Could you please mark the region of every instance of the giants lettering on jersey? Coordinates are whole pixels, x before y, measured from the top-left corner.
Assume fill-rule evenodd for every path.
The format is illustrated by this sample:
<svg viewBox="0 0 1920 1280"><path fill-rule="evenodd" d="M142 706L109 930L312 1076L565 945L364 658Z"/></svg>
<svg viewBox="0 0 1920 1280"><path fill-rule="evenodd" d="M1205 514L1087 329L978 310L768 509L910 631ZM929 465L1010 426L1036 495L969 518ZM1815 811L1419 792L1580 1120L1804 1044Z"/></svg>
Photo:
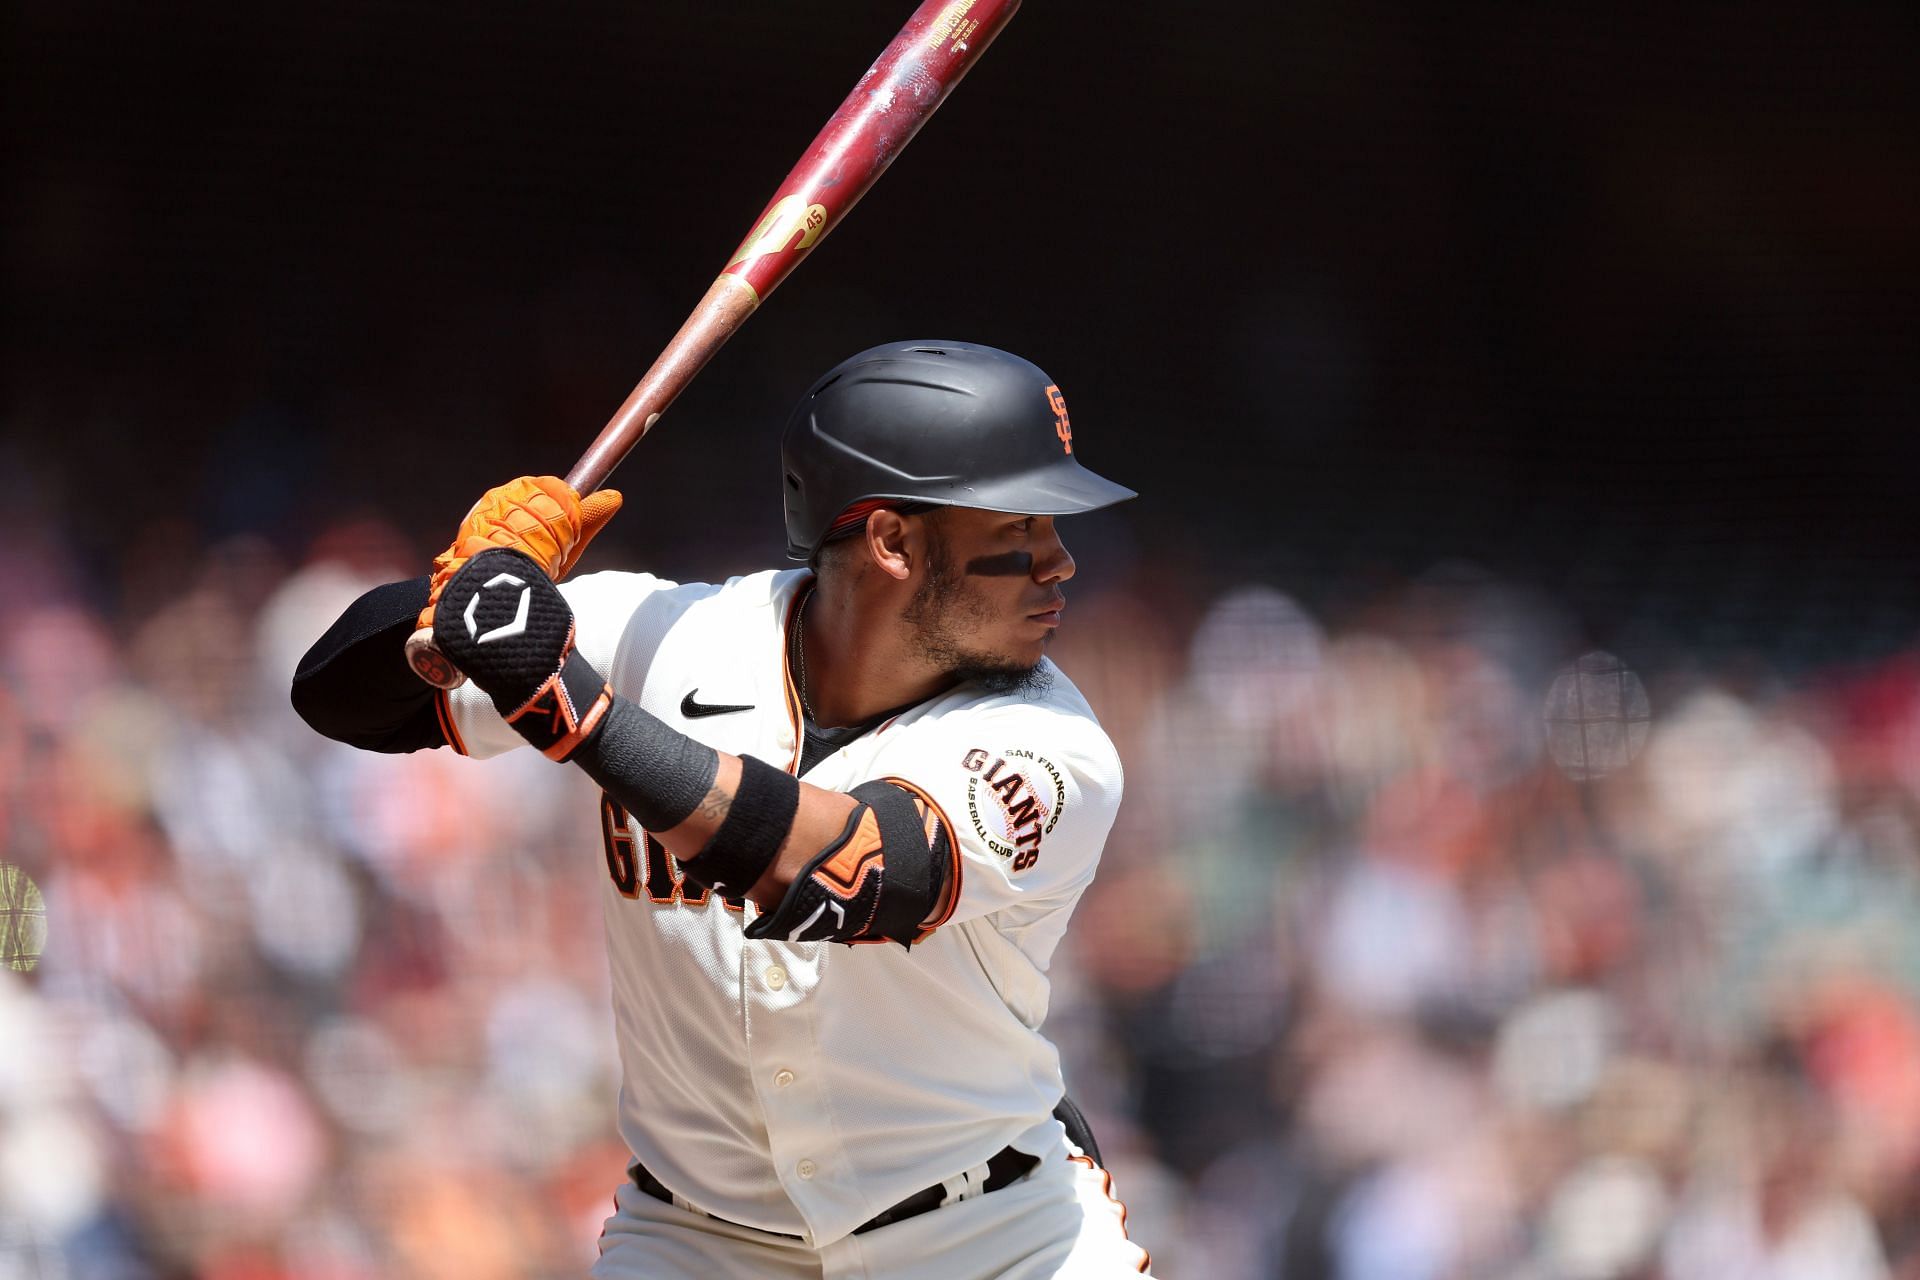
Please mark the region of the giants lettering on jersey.
<svg viewBox="0 0 1920 1280"><path fill-rule="evenodd" d="M623 897L638 900L643 894L654 905L706 906L711 891L698 882L687 880L673 857L651 833L643 833L644 842L636 842L626 809L611 797L602 792L600 812L604 851L610 879ZM745 896L725 895L720 899L729 910L744 911Z"/></svg>
<svg viewBox="0 0 1920 1280"><path fill-rule="evenodd" d="M987 847L1009 862L1012 872L1024 872L1038 863L1042 839L1055 828L1064 807L1065 783L1060 771L1050 761L1028 749L1009 749L997 755L976 747L967 752L960 763L969 776L967 790L968 811L974 830Z"/></svg>

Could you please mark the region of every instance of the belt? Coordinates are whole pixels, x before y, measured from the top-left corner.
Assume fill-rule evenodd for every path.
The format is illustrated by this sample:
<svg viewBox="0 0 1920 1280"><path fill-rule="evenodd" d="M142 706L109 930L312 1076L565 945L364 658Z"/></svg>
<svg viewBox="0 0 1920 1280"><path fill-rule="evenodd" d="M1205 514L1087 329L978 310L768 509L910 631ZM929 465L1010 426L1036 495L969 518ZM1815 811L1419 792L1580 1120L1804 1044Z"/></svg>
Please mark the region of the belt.
<svg viewBox="0 0 1920 1280"><path fill-rule="evenodd" d="M1023 1178L1040 1163L1039 1158L1008 1146L982 1164L910 1195L854 1229L854 1234L866 1232L917 1216L943 1206L998 1190ZM670 1190L637 1161L629 1170L630 1177L638 1189L655 1198L723 1222L729 1221L696 1208ZM765 1233L791 1239L803 1238L787 1233L766 1231Z"/></svg>

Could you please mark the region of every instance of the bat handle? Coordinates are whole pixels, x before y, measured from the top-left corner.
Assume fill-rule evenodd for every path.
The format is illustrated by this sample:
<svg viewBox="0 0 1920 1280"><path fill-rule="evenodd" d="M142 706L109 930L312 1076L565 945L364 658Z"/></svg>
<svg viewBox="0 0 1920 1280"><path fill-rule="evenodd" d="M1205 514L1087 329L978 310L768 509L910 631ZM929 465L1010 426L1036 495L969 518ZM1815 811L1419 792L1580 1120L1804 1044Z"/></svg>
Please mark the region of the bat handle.
<svg viewBox="0 0 1920 1280"><path fill-rule="evenodd" d="M736 275L723 274L717 278L666 347L565 478L568 484L583 496L601 487L615 468L705 364L758 307L760 296L751 285Z"/></svg>
<svg viewBox="0 0 1920 1280"><path fill-rule="evenodd" d="M407 664L422 681L436 688L449 691L458 687L467 679L446 657L434 642L434 633L432 627L422 627L413 632L405 643L404 650Z"/></svg>
<svg viewBox="0 0 1920 1280"><path fill-rule="evenodd" d="M759 298L751 286L737 277L723 274L716 280L686 322L564 479L582 497L600 488L616 466L658 420L664 410L758 305ZM405 641L405 656L410 667L425 683L445 691L459 687L466 679L434 644L432 628L419 628Z"/></svg>

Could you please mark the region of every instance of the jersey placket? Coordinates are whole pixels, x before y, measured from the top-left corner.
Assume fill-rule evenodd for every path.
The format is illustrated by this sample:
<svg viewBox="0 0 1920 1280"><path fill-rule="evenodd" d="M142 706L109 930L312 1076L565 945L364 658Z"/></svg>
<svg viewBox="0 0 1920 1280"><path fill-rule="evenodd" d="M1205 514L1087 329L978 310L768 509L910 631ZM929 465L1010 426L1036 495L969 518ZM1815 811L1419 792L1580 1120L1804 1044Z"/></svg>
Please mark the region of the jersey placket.
<svg viewBox="0 0 1920 1280"><path fill-rule="evenodd" d="M835 1219L851 1213L855 1222L871 1217L834 1122L827 1067L812 999L829 961L828 945L741 939L740 985L745 1051L768 1140L774 1175L806 1222L810 1237ZM778 652L769 668L778 673L780 717L775 762L797 769L803 736L798 697L788 661L789 631L807 585L804 579L782 605Z"/></svg>
<svg viewBox="0 0 1920 1280"><path fill-rule="evenodd" d="M744 942L741 973L747 1059L765 1125L774 1174L813 1232L850 1213L856 1223L870 1216L834 1120L828 1062L822 1052L813 999L831 956L827 943Z"/></svg>

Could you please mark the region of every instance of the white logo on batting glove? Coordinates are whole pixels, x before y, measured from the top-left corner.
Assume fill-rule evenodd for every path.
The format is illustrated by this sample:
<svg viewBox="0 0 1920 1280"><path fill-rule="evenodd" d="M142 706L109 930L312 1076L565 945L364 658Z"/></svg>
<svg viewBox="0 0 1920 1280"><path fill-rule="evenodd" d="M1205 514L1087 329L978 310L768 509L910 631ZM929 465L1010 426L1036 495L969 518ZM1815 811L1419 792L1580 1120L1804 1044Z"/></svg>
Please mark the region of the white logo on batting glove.
<svg viewBox="0 0 1920 1280"><path fill-rule="evenodd" d="M509 573L503 572L493 577L471 598L463 616L470 636L479 644L520 634L525 630L529 614L531 591L523 580ZM482 634L478 633L476 618L477 607L482 593L504 583L521 587L515 617L509 622Z"/></svg>

